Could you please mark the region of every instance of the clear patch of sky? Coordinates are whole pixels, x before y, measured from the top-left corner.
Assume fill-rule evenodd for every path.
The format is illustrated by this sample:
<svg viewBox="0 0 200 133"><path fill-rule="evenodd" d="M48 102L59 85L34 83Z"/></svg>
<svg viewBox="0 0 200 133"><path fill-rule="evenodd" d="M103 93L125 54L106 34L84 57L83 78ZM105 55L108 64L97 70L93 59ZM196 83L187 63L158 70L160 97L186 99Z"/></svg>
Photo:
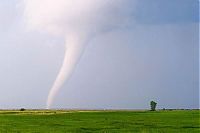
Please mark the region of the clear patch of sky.
<svg viewBox="0 0 200 133"><path fill-rule="evenodd" d="M138 23L151 24L159 24L184 23L199 22L199 1L197 0L140 0L142 1L137 1L136 12L134 15Z"/></svg>

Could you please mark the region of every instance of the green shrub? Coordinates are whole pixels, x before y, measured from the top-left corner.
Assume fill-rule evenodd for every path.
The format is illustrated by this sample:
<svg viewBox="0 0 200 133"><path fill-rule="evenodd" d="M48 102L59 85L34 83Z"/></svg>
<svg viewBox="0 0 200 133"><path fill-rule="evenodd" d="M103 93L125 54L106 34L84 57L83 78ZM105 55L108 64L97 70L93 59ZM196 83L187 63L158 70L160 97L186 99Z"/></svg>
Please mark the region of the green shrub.
<svg viewBox="0 0 200 133"><path fill-rule="evenodd" d="M156 107L157 103L153 101L150 102L151 110L151 111L155 111L156 109Z"/></svg>
<svg viewBox="0 0 200 133"><path fill-rule="evenodd" d="M20 111L25 111L25 108L21 108Z"/></svg>

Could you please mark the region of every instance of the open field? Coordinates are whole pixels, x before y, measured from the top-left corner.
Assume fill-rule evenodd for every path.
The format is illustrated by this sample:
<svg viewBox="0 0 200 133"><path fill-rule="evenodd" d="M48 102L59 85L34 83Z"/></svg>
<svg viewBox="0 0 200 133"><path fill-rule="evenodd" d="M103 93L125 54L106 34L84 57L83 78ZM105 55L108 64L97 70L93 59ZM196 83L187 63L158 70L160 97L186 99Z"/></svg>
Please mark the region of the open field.
<svg viewBox="0 0 200 133"><path fill-rule="evenodd" d="M199 110L184 110L162 111L158 111L154 112L148 111L69 111L65 110L59 111L36 110L18 111L8 111L2 110L0 113L0 133L64 133L73 132L77 133L86 132L104 132L108 133L113 132L122 132L126 133L130 132L132 133L136 132L147 133L199 133L200 131Z"/></svg>

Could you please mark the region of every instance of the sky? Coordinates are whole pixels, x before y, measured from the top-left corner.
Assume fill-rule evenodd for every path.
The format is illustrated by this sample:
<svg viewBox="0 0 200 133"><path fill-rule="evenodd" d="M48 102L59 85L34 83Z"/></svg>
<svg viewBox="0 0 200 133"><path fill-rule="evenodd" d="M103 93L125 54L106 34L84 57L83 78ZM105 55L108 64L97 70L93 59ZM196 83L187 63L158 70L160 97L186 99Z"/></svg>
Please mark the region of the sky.
<svg viewBox="0 0 200 133"><path fill-rule="evenodd" d="M150 101L153 100L158 103L158 108L199 108L199 7L198 0L169 0L165 1L159 0L137 0L132 7L134 9L129 16L131 20L127 26L113 29L107 25L106 30L102 32L90 40L70 79L65 83L58 93L53 104L52 108L101 109L148 109ZM0 108L5 109L22 108L45 108L49 91L58 73L63 61L65 48L65 39L61 36L56 36L48 33L35 30L31 31L27 29L26 23L24 21L23 4L18 0L1 0L0 3ZM122 3L122 8L126 9Z"/></svg>

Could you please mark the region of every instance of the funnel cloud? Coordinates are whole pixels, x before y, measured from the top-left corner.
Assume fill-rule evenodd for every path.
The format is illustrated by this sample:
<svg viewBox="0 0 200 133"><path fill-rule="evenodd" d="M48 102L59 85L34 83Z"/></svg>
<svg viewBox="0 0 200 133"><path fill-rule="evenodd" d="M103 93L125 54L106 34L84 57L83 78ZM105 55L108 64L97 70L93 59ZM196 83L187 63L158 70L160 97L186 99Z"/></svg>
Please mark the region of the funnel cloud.
<svg viewBox="0 0 200 133"><path fill-rule="evenodd" d="M130 17L133 8L133 0L24 0L25 9L24 10L25 20L30 30L36 30L44 32L44 31L57 36L62 36L65 40L66 46L65 55L62 66L54 83L49 93L47 101L47 108L50 108L54 100L57 93L64 83L66 81L70 78L89 40L90 40L95 36L99 34L103 33L107 31L119 28L124 27L131 22Z"/></svg>

